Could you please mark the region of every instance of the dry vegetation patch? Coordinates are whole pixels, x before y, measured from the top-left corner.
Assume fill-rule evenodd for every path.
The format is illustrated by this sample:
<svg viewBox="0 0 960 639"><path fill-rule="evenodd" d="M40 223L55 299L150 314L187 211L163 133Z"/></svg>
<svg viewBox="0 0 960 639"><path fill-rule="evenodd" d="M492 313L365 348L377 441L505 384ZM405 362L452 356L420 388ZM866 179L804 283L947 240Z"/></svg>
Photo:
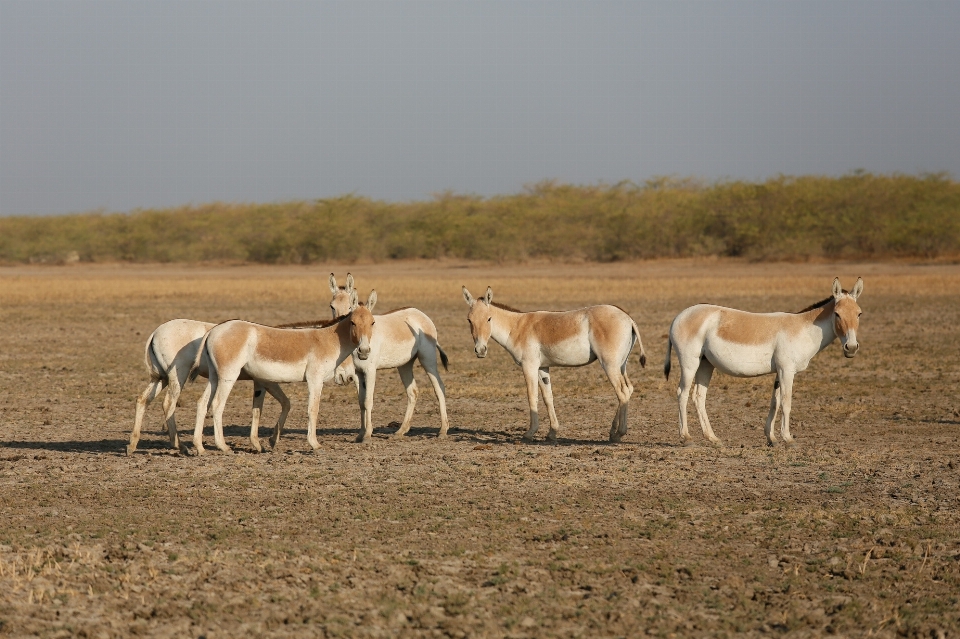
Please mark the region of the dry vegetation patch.
<svg viewBox="0 0 960 639"><path fill-rule="evenodd" d="M407 402L396 374L385 371L379 378L373 444L351 444L360 422L352 388L326 388L321 404L320 452L311 454L305 440L305 387L291 384L290 430L276 452L254 455L247 440L249 386L234 394L225 416L227 438L238 454L188 458L168 452L158 404L150 408L140 454L124 456L136 396L147 382L141 361L143 342L156 325L175 316L214 320L236 317L272 324L328 315L326 275L345 266L212 268L92 266L0 269L0 383L5 443L0 448L0 631L17 636L373 636L529 637L791 635L949 636L960 631L960 524L958 494L960 479L960 360L954 327L960 322L960 268L946 265L849 264L759 265L715 260L701 261L495 267L453 262L350 266L362 292L377 288L383 309L414 304L434 318L452 366L446 375L452 438L437 442L438 410L431 393L422 393L409 439L390 440ZM660 369L668 322L686 305L706 300L753 310L796 310L826 296L835 274L846 284L863 275L861 355L844 361L835 345L797 377L793 412L798 449L766 448L762 430L773 379L714 378L707 404L724 448L678 446L674 385L665 383ZM520 443L528 419L520 371L498 346L485 361L474 358L459 285L480 289L492 284L496 299L523 308L569 308L602 301L622 305L637 320L652 364L643 371L631 356L631 431L617 447L605 442L616 400L597 366L552 372L561 431L559 446ZM187 388L178 416L182 432L192 427L197 386ZM280 409L268 399L263 424L271 425Z"/></svg>

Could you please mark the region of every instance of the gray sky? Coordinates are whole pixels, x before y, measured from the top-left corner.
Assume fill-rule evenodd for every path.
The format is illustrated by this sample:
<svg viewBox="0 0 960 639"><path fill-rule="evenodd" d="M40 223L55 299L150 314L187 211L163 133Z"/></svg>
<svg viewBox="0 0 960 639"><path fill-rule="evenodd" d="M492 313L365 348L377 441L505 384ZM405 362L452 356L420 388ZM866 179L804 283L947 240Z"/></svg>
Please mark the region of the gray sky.
<svg viewBox="0 0 960 639"><path fill-rule="evenodd" d="M876 172L960 172L960 2L809 1L611 2L454 1L324 2L0 0L0 215L159 207L216 200L258 202L337 196L348 192L391 200L423 199L443 190L486 195L515 192L544 178L579 183L641 181L659 175L758 179L777 174L841 174L860 168Z"/></svg>

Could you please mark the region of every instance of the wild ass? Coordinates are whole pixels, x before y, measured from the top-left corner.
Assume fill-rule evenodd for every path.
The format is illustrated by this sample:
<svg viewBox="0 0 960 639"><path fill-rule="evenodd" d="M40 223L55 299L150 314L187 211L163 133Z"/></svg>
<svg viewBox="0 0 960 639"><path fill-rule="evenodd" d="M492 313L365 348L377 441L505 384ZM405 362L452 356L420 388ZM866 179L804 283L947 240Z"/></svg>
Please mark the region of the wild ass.
<svg viewBox="0 0 960 639"><path fill-rule="evenodd" d="M405 416L394 437L402 437L408 432L419 393L413 371L414 362L419 360L431 382L438 400L441 420L438 438L446 438L448 422L445 400L445 389L437 367L437 351L446 371L449 360L438 342L438 334L435 325L427 315L415 308L401 308L375 317L368 350L359 349L352 359L345 361L337 371L338 384L352 375L356 381L361 412L361 428L356 442L370 442L373 429L372 412L377 370L397 368L408 399ZM365 308L372 312L377 300L375 289L370 295Z"/></svg>
<svg viewBox="0 0 960 639"><path fill-rule="evenodd" d="M550 377L550 366L584 366L598 359L613 387L619 402L609 434L610 442L618 442L628 431L627 410L633 387L626 373L627 359L635 343L640 347L640 365L645 366L646 358L637 325L627 313L616 306L601 305L563 312L522 312L504 305L492 302L492 290L489 286L484 297L475 300L464 285L462 290L464 298L469 306L468 320L478 358L486 357L488 340L492 339L504 347L522 369L525 379L530 412L530 426L523 438L530 441L538 429L538 384L548 410L551 425L547 435L547 441L555 442L559 432L559 425L554 408Z"/></svg>
<svg viewBox="0 0 960 639"><path fill-rule="evenodd" d="M356 349L358 353L369 353L373 316L366 307L360 306L325 328L278 329L239 320L232 320L215 326L203 338L191 371L191 380L204 360L208 368L208 382L199 400L194 435L194 445L198 456L204 452L202 437L205 413L209 405L213 415L215 444L223 452L231 452L224 439L222 417L226 401L236 381L244 375L260 383L306 382L308 386L308 442L314 450L320 448L316 436L316 423L323 382L334 377L336 368ZM282 432L282 420L271 438L271 445L275 447ZM251 429L251 444L259 451L259 440Z"/></svg>
<svg viewBox="0 0 960 639"><path fill-rule="evenodd" d="M794 375L807 368L811 359L839 337L845 357L853 358L859 350L857 335L861 310L856 301L863 291L863 281L859 277L851 293L843 290L837 277L834 281L831 296L796 313L753 313L717 306L702 304L685 309L673 321L670 330L664 367L665 378L669 379L671 347L676 348L681 370L678 392L681 441L686 445L691 443L687 422L686 410L691 386L704 436L712 443L721 444L711 427L705 408L706 395L714 368L737 377L753 377L772 373L776 374L771 402L765 428L768 444L774 446L773 423L782 404L781 436L787 446L794 443L789 427Z"/></svg>
<svg viewBox="0 0 960 639"><path fill-rule="evenodd" d="M131 456L136 450L139 440L146 409L166 386L167 392L163 404L165 421L167 425L171 446L186 454L186 446L180 444L175 417L180 395L204 334L213 327L214 323L185 319L174 319L160 325L147 339L145 349L145 365L151 380L137 401L135 422L126 453ZM281 420L285 419L289 411L289 400L277 384L262 385L254 382L252 428L257 431L266 390L281 404ZM346 315L350 312L355 279L348 273L345 287L338 287L335 276L331 272L329 282L332 297L330 307L334 318ZM203 362L197 372L200 376L207 377L206 366ZM319 321L305 323L311 326L319 325Z"/></svg>

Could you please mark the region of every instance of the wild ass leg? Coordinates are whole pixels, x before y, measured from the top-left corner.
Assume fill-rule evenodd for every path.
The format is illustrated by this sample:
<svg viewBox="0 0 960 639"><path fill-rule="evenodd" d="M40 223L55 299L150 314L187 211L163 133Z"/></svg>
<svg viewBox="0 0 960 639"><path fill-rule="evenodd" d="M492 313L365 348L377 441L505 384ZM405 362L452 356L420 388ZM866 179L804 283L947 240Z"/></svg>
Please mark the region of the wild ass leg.
<svg viewBox="0 0 960 639"><path fill-rule="evenodd" d="M792 389L794 377L794 372L783 371L778 375L781 383L782 411L781 436L785 445L792 446L796 443L790 432L790 414L792 403Z"/></svg>
<svg viewBox="0 0 960 639"><path fill-rule="evenodd" d="M626 367L616 368L604 368L618 398L618 406L611 427L609 435L609 440L614 443L618 443L627 431L627 416L629 401L633 391L633 387L629 382L624 373Z"/></svg>
<svg viewBox="0 0 960 639"><path fill-rule="evenodd" d="M319 409L319 404L322 392L323 383L321 379L312 383L308 383L308 424L307 437L309 446L315 451L320 448L316 433Z"/></svg>
<svg viewBox="0 0 960 639"><path fill-rule="evenodd" d="M545 405L547 409L550 423L550 427L546 437L547 442L556 443L559 432L559 423L556 414L553 400L552 387L549 370L549 366L538 369L538 378L540 391L543 397Z"/></svg>
<svg viewBox="0 0 960 639"><path fill-rule="evenodd" d="M205 419L213 392L216 390L218 378L216 374L211 371L208 381L197 403L197 412L193 440L196 455L203 455L205 451L203 444L203 431Z"/></svg>
<svg viewBox="0 0 960 639"><path fill-rule="evenodd" d="M774 446L776 441L773 431L773 426L776 420L777 414L780 409L781 401L781 383L780 385L779 374L775 379L773 392L771 399L770 408L765 425L765 434L767 438L769 446Z"/></svg>
<svg viewBox="0 0 960 639"><path fill-rule="evenodd" d="M705 402L710 381L715 368L706 358L702 358L695 376L695 384L693 390L694 397L700 423L705 437L711 442L716 445L722 445L721 441L715 434L711 426L706 410Z"/></svg>
<svg viewBox="0 0 960 639"><path fill-rule="evenodd" d="M252 405L252 412L250 432L249 438L254 451L258 453L263 452L259 440L259 424L262 412L262 409L265 397L265 389L255 380L254 387Z"/></svg>
<svg viewBox="0 0 960 639"><path fill-rule="evenodd" d="M145 411L149 405L163 389L164 384L161 380L151 381L137 400L136 407L135 423L130 436L130 441L127 447L127 455L132 455L136 450L140 437Z"/></svg>
<svg viewBox="0 0 960 639"><path fill-rule="evenodd" d="M685 361L681 358L680 363L681 370L679 386L677 391L679 408L680 432L681 443L685 446L692 445L693 441L689 433L687 417L687 407L690 391L693 385L695 376L699 366L699 359L692 362Z"/></svg>
<svg viewBox="0 0 960 639"><path fill-rule="evenodd" d="M290 410L291 405L289 400L278 383L262 383L267 392L271 394L280 404L281 408L281 412L270 439L270 444L271 448L276 448L281 435L285 422Z"/></svg>
<svg viewBox="0 0 960 639"><path fill-rule="evenodd" d="M163 401L164 418L168 431L168 435L171 441L171 445L183 454L188 454L186 446L180 441L175 416L179 401L179 396L181 387L175 387L171 384Z"/></svg>
<svg viewBox="0 0 960 639"><path fill-rule="evenodd" d="M418 347L418 358L428 377L433 387L438 403L441 421L441 425L437 435L439 439L446 438L449 425L445 399L445 386L439 374L437 358L437 348L435 342L428 340L424 347Z"/></svg>
<svg viewBox="0 0 960 639"><path fill-rule="evenodd" d="M376 371L372 370L367 373L362 374L360 399L361 411L361 431L358 435L355 441L358 443L369 443L372 438L373 427L372 416L372 411L376 379Z"/></svg>
<svg viewBox="0 0 960 639"><path fill-rule="evenodd" d="M413 370L414 360L411 361L398 367L398 372L405 388L408 401L404 418L394 437L401 437L409 431L419 392L415 379Z"/></svg>
<svg viewBox="0 0 960 639"><path fill-rule="evenodd" d="M223 414L227 400L236 381L235 379L220 379L214 394L212 406L213 414L215 444L219 450L228 453L232 453L232 451L226 443L223 432Z"/></svg>
<svg viewBox="0 0 960 639"><path fill-rule="evenodd" d="M526 367L522 368L526 384L527 394L529 407L530 423L528 431L523 436L524 440L531 441L537 431L539 426L538 405L538 389L539 367Z"/></svg>

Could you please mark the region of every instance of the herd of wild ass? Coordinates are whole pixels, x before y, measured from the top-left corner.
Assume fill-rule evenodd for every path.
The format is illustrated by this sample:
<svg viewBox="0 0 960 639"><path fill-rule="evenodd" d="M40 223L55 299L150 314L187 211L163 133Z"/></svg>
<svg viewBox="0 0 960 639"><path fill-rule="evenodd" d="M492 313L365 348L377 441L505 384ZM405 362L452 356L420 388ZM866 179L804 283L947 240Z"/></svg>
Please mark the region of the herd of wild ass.
<svg viewBox="0 0 960 639"><path fill-rule="evenodd" d="M438 371L437 354L446 370L448 363L432 319L415 308L403 308L375 316L376 291L361 303L351 274L341 287L330 274L332 319L271 327L235 319L218 324L175 318L159 326L146 341L145 363L152 380L138 399L135 422L127 452L135 452L147 406L167 387L163 408L171 445L185 454L189 451L180 440L174 415L183 386L200 375L208 381L198 402L193 441L195 454L204 454L202 435L206 415L212 414L216 447L228 453L222 421L225 404L237 379L254 381L250 443L257 452L261 450L258 429L265 393L272 395L282 407L269 444L276 447L291 405L279 383L306 382L308 389L308 444L317 450L316 428L322 384L355 382L360 408L360 443L372 439L372 410L377 370L397 368L408 399L405 416L395 436L402 437L409 429L419 392L412 369L418 360L429 377L439 403L441 423L438 437L445 438L448 427L444 385ZM776 442L773 428L778 412L782 411L780 435L786 445L794 443L789 424L795 373L805 370L813 356L839 338L846 358L857 355L862 279L848 293L835 278L831 296L799 312L753 313L701 303L683 310L671 323L664 367L668 379L673 348L681 365L678 391L680 436L684 444L691 443L686 412L691 390L705 438L718 444L704 406L713 370L740 377L776 374L765 431L769 446ZM616 443L628 432L627 408L634 388L627 375L627 359L636 343L641 367L647 361L636 322L618 306L600 305L564 312L523 312L494 301L491 287L478 299L463 286L462 292L469 309L467 317L477 357L486 357L490 339L500 344L523 370L531 421L523 439L532 439L539 427L538 392L543 396L550 422L547 441L556 441L559 431L550 378L551 366L583 366L598 360L619 401L608 436Z"/></svg>

